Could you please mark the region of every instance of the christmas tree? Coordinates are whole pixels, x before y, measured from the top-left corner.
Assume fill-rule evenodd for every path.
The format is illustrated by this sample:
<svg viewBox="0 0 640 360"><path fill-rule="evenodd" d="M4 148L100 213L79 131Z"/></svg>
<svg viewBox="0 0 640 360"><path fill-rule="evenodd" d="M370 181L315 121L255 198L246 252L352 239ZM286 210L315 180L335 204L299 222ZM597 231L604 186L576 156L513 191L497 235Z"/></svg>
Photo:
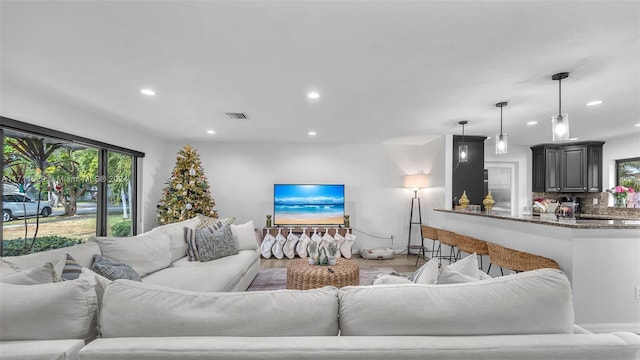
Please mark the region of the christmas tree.
<svg viewBox="0 0 640 360"><path fill-rule="evenodd" d="M199 156L196 150L188 145L186 145L178 153L175 166L171 176L164 189L162 197L157 207L157 218L160 224L166 224L186 220L194 217L198 214L216 218L218 217L217 213L214 209L215 205L215 201L211 198L210 187L202 168Z"/></svg>

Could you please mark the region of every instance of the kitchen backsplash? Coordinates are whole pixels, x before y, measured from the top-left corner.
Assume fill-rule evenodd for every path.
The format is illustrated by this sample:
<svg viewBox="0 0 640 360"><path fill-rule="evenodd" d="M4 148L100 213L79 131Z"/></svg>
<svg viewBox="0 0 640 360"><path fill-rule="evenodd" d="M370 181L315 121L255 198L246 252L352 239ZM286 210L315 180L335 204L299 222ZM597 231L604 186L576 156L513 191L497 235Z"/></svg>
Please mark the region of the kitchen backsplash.
<svg viewBox="0 0 640 360"><path fill-rule="evenodd" d="M640 218L640 208L622 207L610 207L608 204L612 195L606 192L596 193L556 193L532 192L532 199L538 198L553 199L561 201L562 197L577 197L580 199L581 207L581 212L587 214L606 215L610 215L634 218ZM597 199L598 205L593 205L593 199ZM637 201L635 206L638 206Z"/></svg>

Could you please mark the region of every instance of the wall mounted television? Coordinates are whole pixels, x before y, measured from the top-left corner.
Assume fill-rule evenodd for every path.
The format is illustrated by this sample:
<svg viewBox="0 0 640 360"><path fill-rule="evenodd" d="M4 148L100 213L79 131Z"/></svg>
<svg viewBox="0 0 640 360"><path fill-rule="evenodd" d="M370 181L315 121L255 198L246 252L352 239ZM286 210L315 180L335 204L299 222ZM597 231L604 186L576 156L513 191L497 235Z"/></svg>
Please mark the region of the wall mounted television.
<svg viewBox="0 0 640 360"><path fill-rule="evenodd" d="M344 185L332 184L274 184L274 225L278 226L285 225L344 225Z"/></svg>

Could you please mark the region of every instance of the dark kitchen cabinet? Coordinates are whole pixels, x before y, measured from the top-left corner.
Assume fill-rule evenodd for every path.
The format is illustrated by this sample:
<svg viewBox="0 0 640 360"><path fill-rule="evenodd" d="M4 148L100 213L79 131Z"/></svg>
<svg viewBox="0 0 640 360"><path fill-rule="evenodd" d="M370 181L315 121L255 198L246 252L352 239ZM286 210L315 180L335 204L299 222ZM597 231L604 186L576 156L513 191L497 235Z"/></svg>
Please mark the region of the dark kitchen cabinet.
<svg viewBox="0 0 640 360"><path fill-rule="evenodd" d="M589 141L591 142L576 142L569 144L543 144L531 147L532 153L532 168L533 172L532 187L532 192L602 192L602 147L604 142Z"/></svg>
<svg viewBox="0 0 640 360"><path fill-rule="evenodd" d="M483 200L486 195L484 184L484 147L485 136L465 136L453 135L453 144L452 185L454 206L458 204L458 200L465 191L470 202L470 204L481 205ZM461 145L468 145L468 162L459 162L458 153L458 147Z"/></svg>

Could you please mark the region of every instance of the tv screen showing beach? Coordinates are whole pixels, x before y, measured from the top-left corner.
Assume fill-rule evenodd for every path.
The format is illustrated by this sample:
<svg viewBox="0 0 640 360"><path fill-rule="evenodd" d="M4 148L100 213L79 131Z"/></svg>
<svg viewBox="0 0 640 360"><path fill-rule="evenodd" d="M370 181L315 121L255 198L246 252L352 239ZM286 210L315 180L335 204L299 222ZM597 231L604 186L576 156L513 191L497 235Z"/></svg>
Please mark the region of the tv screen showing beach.
<svg viewBox="0 0 640 360"><path fill-rule="evenodd" d="M322 184L318 185L302 184L274 184L274 225L342 225L344 222L344 185L334 185Z"/></svg>

